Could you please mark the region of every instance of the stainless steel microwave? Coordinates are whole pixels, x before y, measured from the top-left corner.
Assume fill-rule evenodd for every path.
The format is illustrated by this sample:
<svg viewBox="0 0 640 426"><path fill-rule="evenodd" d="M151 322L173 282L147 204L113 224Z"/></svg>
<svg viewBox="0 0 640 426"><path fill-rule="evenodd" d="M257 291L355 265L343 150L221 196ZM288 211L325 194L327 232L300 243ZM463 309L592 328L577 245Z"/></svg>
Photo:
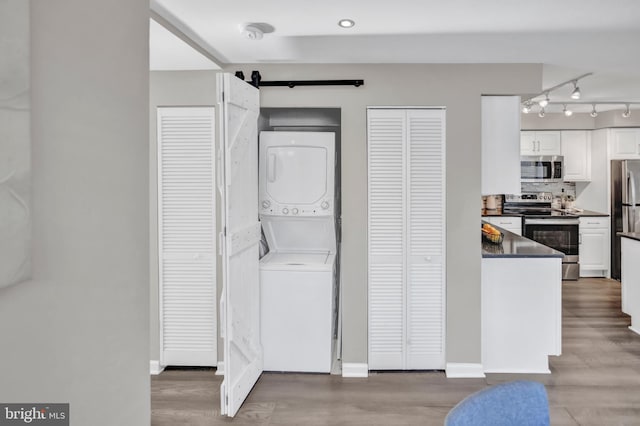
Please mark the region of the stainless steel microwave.
<svg viewBox="0 0 640 426"><path fill-rule="evenodd" d="M563 156L521 156L521 182L563 182Z"/></svg>

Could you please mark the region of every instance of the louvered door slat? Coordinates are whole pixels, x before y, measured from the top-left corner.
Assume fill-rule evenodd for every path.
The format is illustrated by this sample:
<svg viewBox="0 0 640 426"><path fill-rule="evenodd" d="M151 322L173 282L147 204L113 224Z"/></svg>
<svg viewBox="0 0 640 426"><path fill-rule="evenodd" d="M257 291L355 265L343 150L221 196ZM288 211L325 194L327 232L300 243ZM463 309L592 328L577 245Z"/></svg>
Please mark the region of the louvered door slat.
<svg viewBox="0 0 640 426"><path fill-rule="evenodd" d="M161 363L165 365L214 366L217 362L215 260L214 149L214 108L190 108L158 108L159 195L160 305L161 319Z"/></svg>

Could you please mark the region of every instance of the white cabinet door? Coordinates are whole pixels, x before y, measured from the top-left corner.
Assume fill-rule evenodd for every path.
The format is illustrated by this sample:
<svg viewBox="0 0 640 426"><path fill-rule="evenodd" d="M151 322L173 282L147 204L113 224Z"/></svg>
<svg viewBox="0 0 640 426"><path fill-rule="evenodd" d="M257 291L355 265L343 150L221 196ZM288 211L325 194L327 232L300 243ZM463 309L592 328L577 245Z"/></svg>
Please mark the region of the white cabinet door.
<svg viewBox="0 0 640 426"><path fill-rule="evenodd" d="M441 369L445 367L444 353L445 285L444 278L444 150L445 112L439 109L386 109L370 108L367 113L368 131L368 320L369 337L368 360L370 369Z"/></svg>
<svg viewBox="0 0 640 426"><path fill-rule="evenodd" d="M640 129L634 128L622 128L618 129L610 129L611 153L611 159L636 159L640 158Z"/></svg>
<svg viewBox="0 0 640 426"><path fill-rule="evenodd" d="M521 155L543 155L548 156L557 155L561 155L561 140L559 131L522 131L521 134L520 144L521 148Z"/></svg>
<svg viewBox="0 0 640 426"><path fill-rule="evenodd" d="M536 134L537 144L538 148L537 155L561 155L561 139L559 131L537 131Z"/></svg>
<svg viewBox="0 0 640 426"><path fill-rule="evenodd" d="M584 130L572 130L570 131L561 131L561 145L563 158L564 175L563 177L565 181L591 181L591 132Z"/></svg>
<svg viewBox="0 0 640 426"><path fill-rule="evenodd" d="M228 73L218 75L218 96L220 111L219 167L223 166L218 182L222 203L222 231L220 238L222 245L222 258L221 333L224 340L224 377L221 387L221 413L233 417L237 412L263 371L263 357L260 339L259 246L261 231L258 215L258 160L257 123L259 111L259 90Z"/></svg>
<svg viewBox="0 0 640 426"><path fill-rule="evenodd" d="M521 187L520 150L518 146L518 140L520 136L520 96L482 96L482 170L481 193L485 195L496 194L505 194L520 193Z"/></svg>
<svg viewBox="0 0 640 426"><path fill-rule="evenodd" d="M580 270L580 276L587 277L603 277L608 275L609 269L609 231L608 227L609 221L609 217L582 217L580 220L579 254Z"/></svg>
<svg viewBox="0 0 640 426"><path fill-rule="evenodd" d="M524 156L525 155L537 155L536 132L532 131L522 131L520 137L520 155Z"/></svg>
<svg viewBox="0 0 640 426"><path fill-rule="evenodd" d="M181 107L177 108L158 108L157 114L158 156L158 217L160 344L160 365L199 366L216 366L217 360L216 275L215 233L214 164L214 107Z"/></svg>

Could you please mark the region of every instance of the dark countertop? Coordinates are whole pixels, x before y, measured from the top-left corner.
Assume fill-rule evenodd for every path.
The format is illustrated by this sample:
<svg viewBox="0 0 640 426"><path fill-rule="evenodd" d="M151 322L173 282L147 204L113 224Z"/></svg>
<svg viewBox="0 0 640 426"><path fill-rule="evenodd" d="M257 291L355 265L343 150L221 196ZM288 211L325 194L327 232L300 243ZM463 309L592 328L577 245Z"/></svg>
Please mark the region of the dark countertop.
<svg viewBox="0 0 640 426"><path fill-rule="evenodd" d="M636 240L639 241L640 241L640 233L622 232L618 232L616 235L618 236Z"/></svg>
<svg viewBox="0 0 640 426"><path fill-rule="evenodd" d="M507 217L520 217L524 215L517 213L512 213L510 212L504 213L502 209L491 210L481 209L481 217L498 217L502 216ZM573 212L567 215L578 217L608 217L608 214L588 210L584 210L581 212Z"/></svg>
<svg viewBox="0 0 640 426"><path fill-rule="evenodd" d="M494 244L486 241L480 236L482 240L482 258L563 258L564 254L551 248L513 233L494 225L498 229L505 235L502 244Z"/></svg>
<svg viewBox="0 0 640 426"><path fill-rule="evenodd" d="M583 211L579 213L575 213L577 216L582 217L608 217L609 215L605 213L601 213L593 211L587 210L583 210Z"/></svg>

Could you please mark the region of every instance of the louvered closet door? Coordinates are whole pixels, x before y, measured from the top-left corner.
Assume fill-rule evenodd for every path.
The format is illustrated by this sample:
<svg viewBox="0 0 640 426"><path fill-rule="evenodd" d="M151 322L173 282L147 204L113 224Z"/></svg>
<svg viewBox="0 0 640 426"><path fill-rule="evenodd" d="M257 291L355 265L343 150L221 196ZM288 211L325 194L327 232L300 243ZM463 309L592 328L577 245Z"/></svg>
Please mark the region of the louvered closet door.
<svg viewBox="0 0 640 426"><path fill-rule="evenodd" d="M369 369L444 369L444 127L444 110L432 109L368 109L369 194L368 211Z"/></svg>
<svg viewBox="0 0 640 426"><path fill-rule="evenodd" d="M406 306L407 336L406 369L441 369L445 367L444 350L444 248L445 235L444 216L444 110L407 110L408 144L409 149L407 167L408 192L407 205L407 289Z"/></svg>
<svg viewBox="0 0 640 426"><path fill-rule="evenodd" d="M158 210L160 305L160 323L161 365L215 366L217 362L215 243L214 166L213 156L214 142L214 109L210 107L184 107L180 108L158 108Z"/></svg>
<svg viewBox="0 0 640 426"><path fill-rule="evenodd" d="M369 369L400 369L404 363L404 343L406 339L404 321L405 289L404 239L405 231L404 211L405 197L405 141L406 137L405 114L404 110L385 110L369 109L368 114L368 280Z"/></svg>

